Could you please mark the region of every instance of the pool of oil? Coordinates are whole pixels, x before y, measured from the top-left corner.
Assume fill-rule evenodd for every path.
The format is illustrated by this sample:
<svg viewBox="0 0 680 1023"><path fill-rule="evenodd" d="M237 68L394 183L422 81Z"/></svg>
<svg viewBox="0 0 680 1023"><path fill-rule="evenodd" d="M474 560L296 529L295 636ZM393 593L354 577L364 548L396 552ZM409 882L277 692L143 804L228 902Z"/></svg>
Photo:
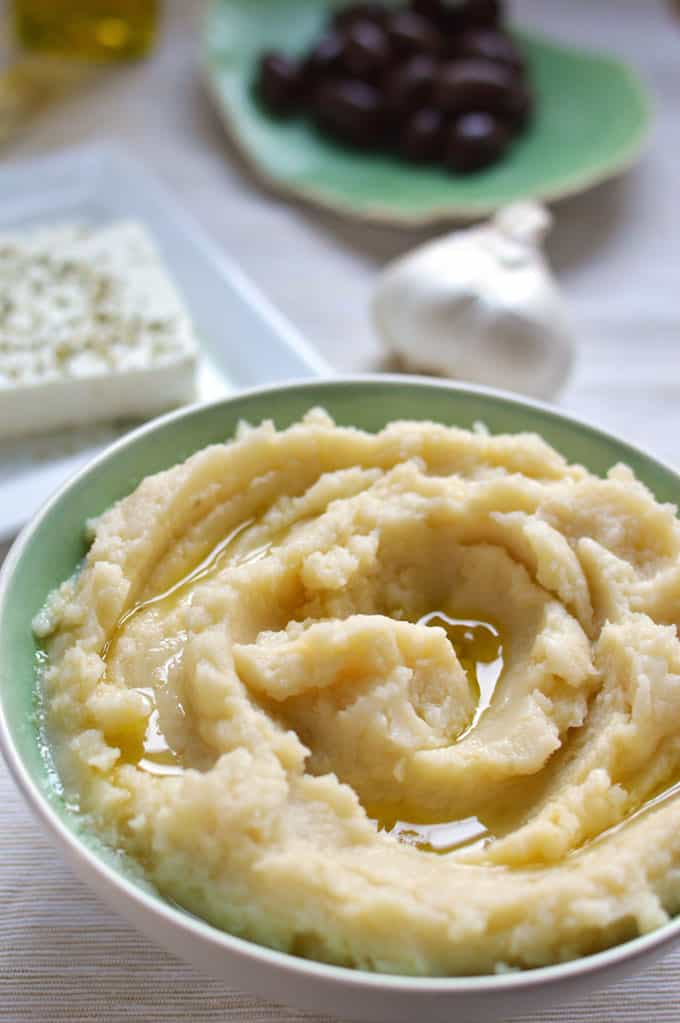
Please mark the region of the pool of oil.
<svg viewBox="0 0 680 1023"><path fill-rule="evenodd" d="M500 631L496 625L477 616L459 616L437 608L417 618L417 624L443 627L452 644L477 699L476 708L465 735L474 729L491 704L503 667L503 644ZM102 650L102 656L106 663L114 656L117 644L124 630L135 616L152 607L171 607L184 597L189 589L218 571L226 564L244 565L264 558L297 523L275 532L264 542L252 546L247 535L260 523L250 518L236 527L213 548L200 563L189 570L163 591L132 606L120 619ZM374 816L380 828L402 841L427 851L442 853L487 841L491 834L476 816L458 820L421 821L413 814L399 815L386 809ZM142 738L118 740L123 762L132 763L148 773L159 776L178 774L182 771L183 751L173 748L162 728L155 688L149 687L137 689L151 705L145 733Z"/></svg>
<svg viewBox="0 0 680 1023"><path fill-rule="evenodd" d="M252 519L243 522L218 543L200 563L185 573L174 583L163 591L132 606L120 619L101 651L101 655L107 665L115 653L117 644L125 628L136 615L151 607L168 608L180 601L190 587L220 570L226 562L242 565L256 561L266 556L278 537L272 537L266 542L255 546L237 545L237 541L247 539L246 535L257 523ZM173 747L162 727L161 716L156 689L151 686L135 688L141 693L150 706L144 737L118 736L112 740L121 750L122 763L131 763L147 773L158 776L179 775L183 769L183 751ZM160 681L165 683L175 654L155 672ZM184 717L184 709L179 702L176 710Z"/></svg>
<svg viewBox="0 0 680 1023"><path fill-rule="evenodd" d="M134 690L141 694L150 706L144 734L135 734L128 731L121 735L106 737L120 749L121 757L118 766L122 764L132 764L147 773L159 776L178 775L182 773L182 750L173 746L169 740L161 725L156 693L153 687L140 687Z"/></svg>
<svg viewBox="0 0 680 1023"><path fill-rule="evenodd" d="M455 617L440 609L426 613L416 624L443 627L467 676L468 680L477 699L476 709L468 728L458 737L458 741L474 730L490 706L504 667L503 643L500 629L491 622L475 617Z"/></svg>
<svg viewBox="0 0 680 1023"><path fill-rule="evenodd" d="M444 628L477 700L475 711L467 728L455 741L459 741L475 729L490 706L504 666L503 641L501 631L495 624L477 616L459 616L437 608L417 618L417 624ZM369 814L378 823L378 827L404 843L414 846L423 851L444 854L464 848L481 848L493 838L485 824L475 816L458 819L423 819L421 814L410 807L384 807L370 809Z"/></svg>
<svg viewBox="0 0 680 1023"><path fill-rule="evenodd" d="M201 581L219 570L232 553L237 540L256 523L251 519L239 525L217 544L199 564L183 575L169 587L160 593L137 603L122 615L102 649L101 656L106 662L112 656L118 639L126 625L137 615L144 610L154 606L170 605L178 601L191 585ZM271 546L271 543L247 552L241 561L254 560L257 556L263 557Z"/></svg>
<svg viewBox="0 0 680 1023"><path fill-rule="evenodd" d="M477 698L476 711L465 734L474 729L490 705L503 667L503 645L499 629L493 623L474 616L459 617L442 610L433 610L419 617L417 624L444 627ZM241 565L261 560L297 523L275 532L264 542L251 546L247 537L259 523L251 518L236 527L213 548L200 563L189 570L163 591L135 604L122 616L102 649L102 657L106 663L114 656L120 636L135 616L152 607L162 608L175 605L193 586L219 571L227 563ZM385 814L377 817L379 826L401 840L435 852L446 852L488 837L488 832L477 818L453 821L418 822L397 817L388 822ZM182 769L182 752L172 748L162 729L154 687L139 690L151 705L145 734L141 741L117 743L122 748L123 760L155 775L179 774Z"/></svg>
<svg viewBox="0 0 680 1023"><path fill-rule="evenodd" d="M655 810L659 809L680 796L680 778L665 785L662 789L646 800L638 807L629 813L625 818L586 841L580 846L572 851L572 856L589 849L603 841L611 838Z"/></svg>

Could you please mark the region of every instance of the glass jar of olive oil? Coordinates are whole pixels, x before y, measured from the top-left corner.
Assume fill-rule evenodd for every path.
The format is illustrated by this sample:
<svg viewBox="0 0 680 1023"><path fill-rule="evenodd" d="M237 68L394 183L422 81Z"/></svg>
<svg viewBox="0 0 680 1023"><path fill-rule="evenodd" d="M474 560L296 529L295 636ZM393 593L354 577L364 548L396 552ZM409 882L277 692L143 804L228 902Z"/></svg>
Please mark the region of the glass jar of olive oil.
<svg viewBox="0 0 680 1023"><path fill-rule="evenodd" d="M19 42L26 50L42 52L61 57L89 60L110 60L142 57L153 44L158 24L159 0L13 0L12 7L15 32Z"/></svg>

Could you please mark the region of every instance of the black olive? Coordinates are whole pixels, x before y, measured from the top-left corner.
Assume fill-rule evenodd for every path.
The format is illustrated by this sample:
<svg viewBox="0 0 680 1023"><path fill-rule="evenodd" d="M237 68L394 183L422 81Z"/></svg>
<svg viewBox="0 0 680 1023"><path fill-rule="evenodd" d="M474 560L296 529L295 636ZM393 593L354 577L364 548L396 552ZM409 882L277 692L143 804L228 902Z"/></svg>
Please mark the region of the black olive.
<svg viewBox="0 0 680 1023"><path fill-rule="evenodd" d="M400 119L427 105L431 102L435 78L438 68L436 60L430 56L420 55L411 58L392 71L383 82L383 94L387 111L392 117Z"/></svg>
<svg viewBox="0 0 680 1023"><path fill-rule="evenodd" d="M507 127L496 117L484 111L463 114L456 120L450 130L447 142L445 159L448 166L458 173L466 173L481 169L495 162L503 155L509 142L510 137Z"/></svg>
<svg viewBox="0 0 680 1023"><path fill-rule="evenodd" d="M383 2L349 2L332 10L327 29L300 61L273 52L262 56L255 85L264 104L274 113L282 116L303 108L314 119L319 130L350 146L364 150L387 149L410 161L443 163L459 174L477 170L500 158L514 137L525 129L533 113L534 98L521 49L501 25L501 0L406 0L400 4Z"/></svg>
<svg viewBox="0 0 680 1023"><path fill-rule="evenodd" d="M466 29L479 26L494 26L500 22L502 15L502 8L500 0L411 0L411 8L434 23L440 30L448 33L464 31Z"/></svg>
<svg viewBox="0 0 680 1023"><path fill-rule="evenodd" d="M452 40L451 50L452 56L462 59L471 58L479 58L492 61L506 66L519 73L523 72L525 65L524 59L518 48L508 35L500 31L479 28L467 30Z"/></svg>
<svg viewBox="0 0 680 1023"><path fill-rule="evenodd" d="M375 148L383 138L382 104L379 92L370 84L357 80L345 79L323 83L317 93L315 106L317 123L321 130L343 141L362 148Z"/></svg>
<svg viewBox="0 0 680 1023"><path fill-rule="evenodd" d="M434 108L424 108L416 112L407 120L402 129L399 140L399 149L404 158L414 162L434 162L442 159L446 146L446 123L441 111Z"/></svg>
<svg viewBox="0 0 680 1023"><path fill-rule="evenodd" d="M354 3L341 8L333 15L332 25L341 30L349 29L354 23L370 21L375 24L382 25L386 23L389 11L385 4L377 2L373 3Z"/></svg>
<svg viewBox="0 0 680 1023"><path fill-rule="evenodd" d="M396 53L402 57L421 54L438 55L442 50L444 40L440 34L427 19L422 17L417 13L407 9L396 11L388 21L388 29L390 40Z"/></svg>
<svg viewBox="0 0 680 1023"><path fill-rule="evenodd" d="M435 85L435 104L448 113L455 114L471 111L481 111L495 113L511 113L519 83L513 73L507 68L492 62L473 59L449 62L441 67Z"/></svg>
<svg viewBox="0 0 680 1023"><path fill-rule="evenodd" d="M284 55L272 52L263 55L260 61L257 88L259 94L270 111L281 116L287 115L295 111L301 101L303 78L299 63Z"/></svg>
<svg viewBox="0 0 680 1023"><path fill-rule="evenodd" d="M339 32L329 31L322 36L312 48L304 63L304 75L307 86L314 88L319 81L330 74L342 71L345 53L345 39Z"/></svg>
<svg viewBox="0 0 680 1023"><path fill-rule="evenodd" d="M380 77L388 68L391 58L391 47L387 34L384 29L369 21L357 21L346 31L345 42L344 65L348 73L354 77L370 80Z"/></svg>

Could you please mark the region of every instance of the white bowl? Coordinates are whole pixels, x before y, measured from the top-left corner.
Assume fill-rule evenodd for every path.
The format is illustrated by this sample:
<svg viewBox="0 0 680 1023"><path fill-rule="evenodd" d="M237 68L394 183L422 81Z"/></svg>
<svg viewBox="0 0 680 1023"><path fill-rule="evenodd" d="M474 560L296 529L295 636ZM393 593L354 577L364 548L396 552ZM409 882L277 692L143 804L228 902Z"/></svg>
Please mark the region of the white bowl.
<svg viewBox="0 0 680 1023"><path fill-rule="evenodd" d="M241 416L253 422L272 416L281 426L298 418L308 407L322 403L339 421L372 429L393 418L426 418L466 426L482 419L493 431L537 430L568 457L585 463L597 473L619 460L627 461L661 500L678 499L680 482L676 473L636 448L541 405L495 391L415 378L379 377L303 382L247 392L214 404L176 412L145 426L110 447L55 495L18 538L0 574L0 746L22 793L44 829L79 876L148 937L215 976L269 999L354 1020L412 1023L413 1019L445 1023L455 1019L492 1023L524 1011L555 1006L622 979L652 962L680 940L680 918L655 931L597 954L550 967L493 976L430 979L377 974L326 965L280 953L224 933L161 898L130 863L86 832L50 785L33 719L35 648L30 621L50 590L75 569L84 550L83 523L132 489L139 477L164 468L208 443L227 438Z"/></svg>

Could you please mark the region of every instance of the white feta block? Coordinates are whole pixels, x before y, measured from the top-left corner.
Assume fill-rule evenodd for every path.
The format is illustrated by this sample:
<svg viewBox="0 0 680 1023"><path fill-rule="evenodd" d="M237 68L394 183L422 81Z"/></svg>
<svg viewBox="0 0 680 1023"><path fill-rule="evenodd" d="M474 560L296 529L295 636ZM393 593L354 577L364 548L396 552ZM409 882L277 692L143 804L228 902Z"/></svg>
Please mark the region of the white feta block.
<svg viewBox="0 0 680 1023"><path fill-rule="evenodd" d="M145 228L134 222L118 221L102 226L63 224L20 233L0 234L0 439L114 419L147 417L194 399L198 347L190 317Z"/></svg>

